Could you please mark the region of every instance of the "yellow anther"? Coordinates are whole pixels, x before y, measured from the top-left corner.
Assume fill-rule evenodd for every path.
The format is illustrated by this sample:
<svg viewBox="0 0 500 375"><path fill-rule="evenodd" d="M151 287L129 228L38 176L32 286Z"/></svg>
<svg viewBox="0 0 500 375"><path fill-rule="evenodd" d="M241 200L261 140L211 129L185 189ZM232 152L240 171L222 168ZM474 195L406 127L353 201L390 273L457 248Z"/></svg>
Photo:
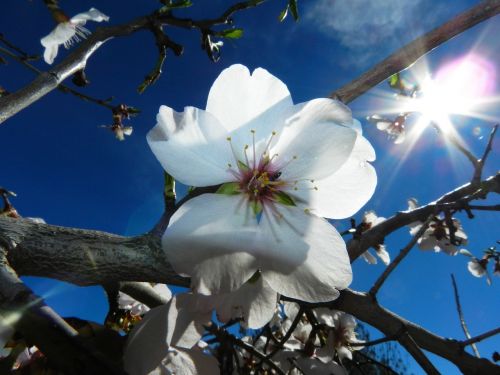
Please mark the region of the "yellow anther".
<svg viewBox="0 0 500 375"><path fill-rule="evenodd" d="M299 157L295 155L294 154L293 159L297 159Z"/></svg>
<svg viewBox="0 0 500 375"><path fill-rule="evenodd" d="M244 148L246 151L249 147L249 145L245 145Z"/></svg>
<svg viewBox="0 0 500 375"><path fill-rule="evenodd" d="M272 135L274 136L278 133L276 131L272 131Z"/></svg>
<svg viewBox="0 0 500 375"><path fill-rule="evenodd" d="M309 214L310 214L310 209L306 208L304 209L304 213Z"/></svg>
<svg viewBox="0 0 500 375"><path fill-rule="evenodd" d="M317 186L316 186L314 186L314 190L316 190L317 192L318 188Z"/></svg>
<svg viewBox="0 0 500 375"><path fill-rule="evenodd" d="M249 131L253 134L255 134L256 131L253 129L252 129Z"/></svg>
<svg viewBox="0 0 500 375"><path fill-rule="evenodd" d="M229 168L232 168L232 164L230 163L227 164Z"/></svg>

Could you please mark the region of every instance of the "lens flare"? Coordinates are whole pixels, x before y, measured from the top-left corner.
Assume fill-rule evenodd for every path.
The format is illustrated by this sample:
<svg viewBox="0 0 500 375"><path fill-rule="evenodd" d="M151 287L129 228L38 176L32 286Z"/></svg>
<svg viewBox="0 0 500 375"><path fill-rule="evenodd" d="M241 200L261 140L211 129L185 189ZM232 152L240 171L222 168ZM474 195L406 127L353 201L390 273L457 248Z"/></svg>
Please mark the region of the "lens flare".
<svg viewBox="0 0 500 375"><path fill-rule="evenodd" d="M421 113L422 119L417 123L421 127L425 127L432 123L440 127L442 131L449 131L451 127L450 115L461 115L473 117L477 117L473 111L478 109L483 104L488 102L487 98L494 92L495 88L496 71L494 65L482 57L472 54L467 55L452 61L442 66L436 73L434 79L428 76L420 83L421 95L416 100L408 102L408 110Z"/></svg>

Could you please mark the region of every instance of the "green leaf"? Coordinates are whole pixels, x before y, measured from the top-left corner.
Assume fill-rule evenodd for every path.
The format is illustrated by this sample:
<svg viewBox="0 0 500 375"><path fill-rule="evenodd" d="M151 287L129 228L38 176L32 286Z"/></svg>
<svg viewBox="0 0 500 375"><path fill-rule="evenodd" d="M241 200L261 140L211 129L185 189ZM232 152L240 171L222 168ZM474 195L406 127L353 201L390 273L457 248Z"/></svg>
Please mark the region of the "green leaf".
<svg viewBox="0 0 500 375"><path fill-rule="evenodd" d="M279 22L283 22L286 17L287 17L288 13L289 5L287 5L287 7L281 11L278 17Z"/></svg>
<svg viewBox="0 0 500 375"><path fill-rule="evenodd" d="M176 198L175 185L175 179L166 172L164 172L164 191L163 193L166 201L168 201L175 202Z"/></svg>
<svg viewBox="0 0 500 375"><path fill-rule="evenodd" d="M235 28L234 29L230 29L221 31L221 32L217 34L221 37L232 39L238 39L242 37L243 35L243 29Z"/></svg>
<svg viewBox="0 0 500 375"><path fill-rule="evenodd" d="M296 206L296 205L293 199L287 194L281 191L279 191L273 194L273 196L276 202L280 203L287 206Z"/></svg>
<svg viewBox="0 0 500 375"><path fill-rule="evenodd" d="M391 76L388 81L390 87L398 87L399 85L400 79L400 75L401 74L397 73Z"/></svg>
<svg viewBox="0 0 500 375"><path fill-rule="evenodd" d="M297 0L289 0L289 7L293 17L295 21L297 21L299 20L299 16L298 9Z"/></svg>
<svg viewBox="0 0 500 375"><path fill-rule="evenodd" d="M237 162L238 166L239 169L245 171L249 171L250 169L246 164L238 160Z"/></svg>
<svg viewBox="0 0 500 375"><path fill-rule="evenodd" d="M157 11L161 14L168 12L173 9L185 8L190 7L194 4L189 0L179 0L181 1L173 2L171 1L163 3L166 4Z"/></svg>
<svg viewBox="0 0 500 375"><path fill-rule="evenodd" d="M241 193L240 188L240 186L238 182L230 182L221 185L216 192L216 194L234 195L239 194Z"/></svg>

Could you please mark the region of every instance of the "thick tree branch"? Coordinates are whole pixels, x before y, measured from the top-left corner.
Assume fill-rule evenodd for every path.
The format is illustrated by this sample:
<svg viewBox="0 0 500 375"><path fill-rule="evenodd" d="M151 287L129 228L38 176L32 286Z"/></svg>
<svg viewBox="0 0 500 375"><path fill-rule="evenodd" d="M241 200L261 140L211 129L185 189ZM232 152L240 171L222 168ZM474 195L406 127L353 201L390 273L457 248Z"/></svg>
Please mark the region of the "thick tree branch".
<svg viewBox="0 0 500 375"><path fill-rule="evenodd" d="M496 15L500 12L500 0L487 0L481 2L472 8L460 14L451 20L439 27L420 37L403 47L387 58L373 67L358 78L330 94L330 98L337 98L345 103L349 103L392 75L405 69L412 65L418 59L433 49L459 34L481 22L490 18Z"/></svg>
<svg viewBox="0 0 500 375"><path fill-rule="evenodd" d="M159 237L151 234L134 237L125 237L97 231L67 228L43 224L36 224L29 220L4 218L0 219L0 244L4 244L8 251L7 257L10 263L19 275L44 276L73 283L77 285L102 285L122 281L144 281L170 283L178 285L188 286L188 280L180 277L175 273L162 250Z"/></svg>
<svg viewBox="0 0 500 375"><path fill-rule="evenodd" d="M37 346L50 360L55 366L66 374L125 374L117 365L110 362L102 355L98 353L91 347L85 345L79 337L77 332L60 317L27 287L17 276L15 272L9 265L5 257L5 251L0 245L0 310L3 322L12 326L15 330L20 332L27 342Z"/></svg>
<svg viewBox="0 0 500 375"><path fill-rule="evenodd" d="M492 374L500 372L500 367L485 359L476 358L463 350L462 343L458 341L444 338L431 333L423 328L402 318L383 308L367 294L361 293L347 289L342 291L339 299L330 303L317 305L332 307L351 314L376 328L388 336L398 335L403 328L420 348L438 355L452 362L465 374Z"/></svg>

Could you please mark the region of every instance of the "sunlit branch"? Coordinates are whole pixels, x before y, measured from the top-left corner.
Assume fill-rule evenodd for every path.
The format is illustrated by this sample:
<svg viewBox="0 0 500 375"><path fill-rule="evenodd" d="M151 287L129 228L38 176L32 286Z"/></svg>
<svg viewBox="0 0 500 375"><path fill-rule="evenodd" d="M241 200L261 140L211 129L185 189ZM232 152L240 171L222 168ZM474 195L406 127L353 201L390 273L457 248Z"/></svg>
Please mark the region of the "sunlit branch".
<svg viewBox="0 0 500 375"><path fill-rule="evenodd" d="M400 252L396 258L386 267L384 271L381 275L376 281L371 289L370 288L369 294L373 297L375 297L378 291L388 277L392 272L406 256L424 233L427 229L434 215L430 215L410 241Z"/></svg>
<svg viewBox="0 0 500 375"><path fill-rule="evenodd" d="M498 334L500 334L500 327L497 328L489 331L482 334L460 342L461 345L465 347L465 346L472 345L483 340Z"/></svg>
<svg viewBox="0 0 500 375"><path fill-rule="evenodd" d="M167 25L188 29L195 29L201 32L210 32L211 27L230 23L232 15L239 11L257 6L264 1L251 0L238 3L230 7L219 17L211 19L195 20L184 18L179 18L169 13L161 14L157 12L137 18L124 24L97 28L79 47L57 65L46 72L40 73L36 79L20 90L0 99L0 124L56 88L67 78L73 74L85 68L88 59L102 44L114 37L120 37L127 36L141 30L150 29L152 24Z"/></svg>
<svg viewBox="0 0 500 375"><path fill-rule="evenodd" d="M460 300L458 292L458 288L453 274L451 274L452 284L454 291L454 295L457 311L459 318L461 326L467 339L471 339L471 336L466 323L465 320L461 306ZM471 343L472 348L476 357L480 358L480 354L478 350L476 345L473 343Z"/></svg>
<svg viewBox="0 0 500 375"><path fill-rule="evenodd" d="M82 93L67 86L62 84L61 84L56 88L65 93L69 93L85 101L94 103L104 107L112 110L114 107L105 100L97 99L90 96ZM0 53L2 53L9 56L27 68L34 72L39 74L43 72L37 68L28 62L27 62L25 58L20 57L13 53L1 47L0 48Z"/></svg>
<svg viewBox="0 0 500 375"><path fill-rule="evenodd" d="M485 198L491 192L500 193L500 173L486 179L477 184L468 183L444 195L435 201L410 211L399 212L376 226L363 233L359 239L353 239L348 242L348 250L351 261L352 262L368 249L383 241L383 239L391 233L405 226L418 221L423 222L431 215L437 215L445 209L460 206L464 204L460 199L467 203L475 199Z"/></svg>
<svg viewBox="0 0 500 375"><path fill-rule="evenodd" d="M479 23L496 15L500 12L500 0L488 0L481 2L472 8L458 15L448 22L418 38L400 49L390 56L376 65L368 71L346 85L330 94L330 97L339 99L345 103L349 103L370 89L388 78L392 75L405 69L412 65L414 62L427 53L450 39Z"/></svg>

